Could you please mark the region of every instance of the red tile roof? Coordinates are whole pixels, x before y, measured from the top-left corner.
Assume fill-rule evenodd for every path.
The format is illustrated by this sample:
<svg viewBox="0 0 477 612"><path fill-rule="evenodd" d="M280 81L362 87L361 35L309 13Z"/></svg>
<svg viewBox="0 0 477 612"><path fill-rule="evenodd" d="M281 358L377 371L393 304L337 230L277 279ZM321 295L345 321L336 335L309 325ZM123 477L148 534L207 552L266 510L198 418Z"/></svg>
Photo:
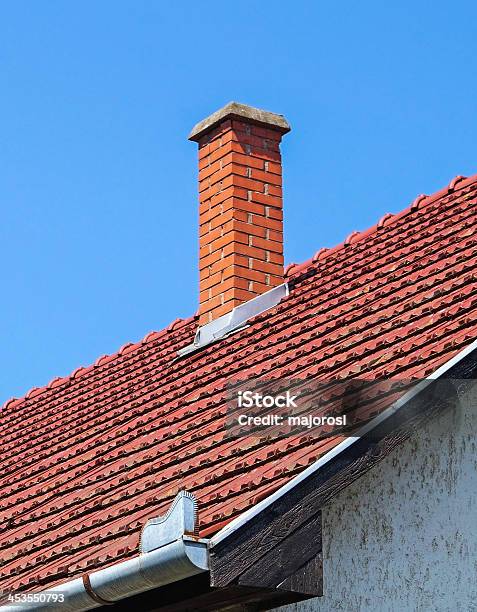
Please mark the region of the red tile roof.
<svg viewBox="0 0 477 612"><path fill-rule="evenodd" d="M249 327L183 359L175 359L177 350L191 343L197 326L196 319L177 320L164 330L150 334L139 343L125 345L116 355L100 357L93 366L77 369L70 377L55 379L45 388L31 390L24 398L7 401L2 410L0 424L3 448L0 513L0 590L46 587L138 554L139 533L146 520L164 512L177 492L185 487L199 499L200 534L208 537L259 500L266 497L338 443L341 439L316 440L302 435L265 444L246 439L231 440L224 437L225 383L233 375L296 375L305 373L328 378L338 376L427 376L477 337L477 268L477 176L466 179L459 177L433 197L421 196L399 215L386 215L373 229L350 235L344 243L332 249L320 249L310 261L287 268L292 293L276 307L254 318Z"/></svg>

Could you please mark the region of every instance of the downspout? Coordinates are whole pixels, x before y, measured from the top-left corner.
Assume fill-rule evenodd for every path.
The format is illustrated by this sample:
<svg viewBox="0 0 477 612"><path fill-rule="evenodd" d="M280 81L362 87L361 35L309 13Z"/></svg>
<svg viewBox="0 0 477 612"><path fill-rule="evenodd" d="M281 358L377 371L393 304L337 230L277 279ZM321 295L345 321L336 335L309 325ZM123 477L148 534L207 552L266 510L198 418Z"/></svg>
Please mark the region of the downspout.
<svg viewBox="0 0 477 612"><path fill-rule="evenodd" d="M44 591L34 594L48 601L41 601L29 603L15 603L0 607L0 612L80 612L106 605L111 605L122 599L207 571L209 567L208 540L200 539L194 535L196 528L196 502L192 495L186 492L180 492L176 497L170 509L165 516L148 520L141 534L139 555L124 562L91 573ZM61 597L62 601L51 601L55 598Z"/></svg>

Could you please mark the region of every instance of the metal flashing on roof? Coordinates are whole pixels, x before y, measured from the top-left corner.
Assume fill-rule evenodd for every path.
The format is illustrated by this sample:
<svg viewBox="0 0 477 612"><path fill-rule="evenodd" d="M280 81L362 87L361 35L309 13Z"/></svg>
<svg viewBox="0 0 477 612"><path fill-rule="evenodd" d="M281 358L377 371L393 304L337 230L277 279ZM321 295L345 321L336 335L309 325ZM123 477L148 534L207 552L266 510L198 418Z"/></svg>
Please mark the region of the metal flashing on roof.
<svg viewBox="0 0 477 612"><path fill-rule="evenodd" d="M170 508L166 514L162 516L148 520L142 531L140 541L140 553L147 553L166 545L180 538L185 534L193 535L197 527L197 503L193 495L185 491L181 491L175 498Z"/></svg>
<svg viewBox="0 0 477 612"><path fill-rule="evenodd" d="M230 312L198 328L193 343L177 351L177 355L180 357L184 356L220 339L233 332L243 328L248 320L274 307L285 297L289 294L288 284L284 283L236 307Z"/></svg>

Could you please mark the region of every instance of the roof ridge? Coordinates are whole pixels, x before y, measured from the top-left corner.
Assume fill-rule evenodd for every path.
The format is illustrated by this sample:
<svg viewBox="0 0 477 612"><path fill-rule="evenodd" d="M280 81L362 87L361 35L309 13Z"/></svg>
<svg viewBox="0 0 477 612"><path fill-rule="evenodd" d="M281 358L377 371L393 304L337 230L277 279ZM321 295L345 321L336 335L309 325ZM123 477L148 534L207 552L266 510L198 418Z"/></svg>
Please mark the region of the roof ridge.
<svg viewBox="0 0 477 612"><path fill-rule="evenodd" d="M313 264L341 250L350 245L363 240L383 227L389 227L407 215L430 204L439 199L463 189L477 182L477 173L469 177L459 175L453 178L447 186L429 195L419 194L408 207L397 213L386 213L376 224L365 230L351 232L344 241L333 247L322 247L309 259L299 264L291 263L286 266L284 273L285 278L295 280ZM151 331L136 343L127 342L116 352L98 357L93 364L76 368L71 374L63 377L56 377L50 380L45 386L33 387L22 396L8 398L0 407L0 411L31 398L36 397L54 388L84 375L94 369L123 355L127 354L156 339L177 329L184 327L198 318L198 311L193 316L183 319L178 317L166 327L159 331Z"/></svg>
<svg viewBox="0 0 477 612"><path fill-rule="evenodd" d="M447 186L437 191L430 195L420 194L416 197L408 207L396 213L385 213L377 223L370 227L362 231L355 230L348 235L344 241L332 247L322 247L310 258L304 262L300 263L291 263L286 266L284 274L287 279L293 278L295 280L313 264L341 250L366 238L375 233L383 227L389 227L396 223L409 214L427 206L435 201L468 187L474 183L477 183L477 173L469 177L459 175L453 178Z"/></svg>

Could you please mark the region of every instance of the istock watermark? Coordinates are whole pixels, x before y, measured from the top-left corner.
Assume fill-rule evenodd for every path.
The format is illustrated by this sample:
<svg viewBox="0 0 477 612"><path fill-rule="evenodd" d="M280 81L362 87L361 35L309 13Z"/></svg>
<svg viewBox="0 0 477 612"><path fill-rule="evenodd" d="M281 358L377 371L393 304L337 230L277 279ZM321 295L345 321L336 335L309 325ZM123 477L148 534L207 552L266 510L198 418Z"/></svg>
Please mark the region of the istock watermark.
<svg viewBox="0 0 477 612"><path fill-rule="evenodd" d="M254 406L258 408L266 407L264 408L275 407L279 408L290 407L297 408L297 405L295 401L298 397L298 394L292 395L288 389L285 394L271 395L264 395L260 393L248 390L246 391L239 391L237 395L237 401L239 407L249 408Z"/></svg>
<svg viewBox="0 0 477 612"><path fill-rule="evenodd" d="M60 591L44 591L38 592L24 591L20 592L10 591L12 592L0 593L0 606L8 606L7 610L11 607L18 607L23 610L30 608L33 609L38 609L38 605L58 605L60 606L66 602L66 598L64 593Z"/></svg>
<svg viewBox="0 0 477 612"><path fill-rule="evenodd" d="M291 436L303 433L319 437L344 436L354 435L378 415L381 414L403 398L410 397L422 387L426 388L426 403L432 402L434 398L440 402L454 400L459 381L444 380L430 381L419 379L384 379L374 380L358 379L326 380L276 379L257 378L249 380L231 380L227 388L227 434L231 437L249 436L263 438Z"/></svg>
<svg viewBox="0 0 477 612"><path fill-rule="evenodd" d="M279 426L286 425L295 428L302 428L309 429L326 425L333 426L341 426L343 427L347 425L347 415L337 416L323 416L321 417L312 415L292 416L291 415L285 416L274 414L269 414L262 416L252 416L245 414L238 415L237 421L240 426Z"/></svg>

